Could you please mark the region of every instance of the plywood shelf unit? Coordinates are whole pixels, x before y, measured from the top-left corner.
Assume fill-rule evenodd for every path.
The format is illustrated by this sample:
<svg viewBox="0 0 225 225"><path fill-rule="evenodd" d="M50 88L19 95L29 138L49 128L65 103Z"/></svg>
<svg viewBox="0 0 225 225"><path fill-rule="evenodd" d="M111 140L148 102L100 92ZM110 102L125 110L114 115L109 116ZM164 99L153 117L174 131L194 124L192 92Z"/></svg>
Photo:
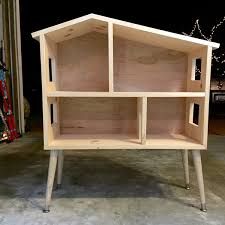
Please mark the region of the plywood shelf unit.
<svg viewBox="0 0 225 225"><path fill-rule="evenodd" d="M192 150L193 160L195 167L200 192L201 210L206 212L206 207L200 150L207 149L208 127L208 112L212 50L218 48L220 44L203 40L114 19L93 14L85 16L32 33L33 37L40 41L42 77L44 149L50 150L50 155L48 179L44 212L49 212L49 208L56 170L57 167L57 185L60 186L62 180L63 154L64 150L131 149L176 149L181 150L184 168L185 180L185 186L189 189L188 150Z"/></svg>
<svg viewBox="0 0 225 225"><path fill-rule="evenodd" d="M33 33L33 37L40 41L42 73L44 130L44 149L53 149L207 149L208 111L211 58L212 50L219 47L218 43L209 42L202 40L121 21L91 14L80 18Z"/></svg>

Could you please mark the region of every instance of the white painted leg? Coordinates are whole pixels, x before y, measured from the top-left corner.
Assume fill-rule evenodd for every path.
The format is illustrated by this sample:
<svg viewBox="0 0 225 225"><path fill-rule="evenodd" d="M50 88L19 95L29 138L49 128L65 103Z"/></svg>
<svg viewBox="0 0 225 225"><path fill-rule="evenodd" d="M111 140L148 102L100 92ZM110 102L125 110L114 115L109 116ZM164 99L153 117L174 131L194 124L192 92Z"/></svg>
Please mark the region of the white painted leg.
<svg viewBox="0 0 225 225"><path fill-rule="evenodd" d="M185 187L188 191L190 188L189 174L189 170L188 155L188 150L181 150L182 155L182 159L184 170L185 183Z"/></svg>
<svg viewBox="0 0 225 225"><path fill-rule="evenodd" d="M203 174L202 170L201 155L200 150L193 150L192 152L193 156L193 160L196 172L198 184L200 193L201 205L201 210L205 212L207 211L206 209L206 205L205 194L204 187Z"/></svg>
<svg viewBox="0 0 225 225"><path fill-rule="evenodd" d="M51 199L52 192L54 181L55 174L56 170L57 162L58 151L56 150L51 150L50 153L50 157L48 173L48 178L46 192L46 198L45 209L42 211L46 213L49 212L49 208Z"/></svg>
<svg viewBox="0 0 225 225"><path fill-rule="evenodd" d="M64 158L63 150L59 150L58 155L58 162L57 166L58 164L57 173L57 189L61 187L62 179L63 164Z"/></svg>

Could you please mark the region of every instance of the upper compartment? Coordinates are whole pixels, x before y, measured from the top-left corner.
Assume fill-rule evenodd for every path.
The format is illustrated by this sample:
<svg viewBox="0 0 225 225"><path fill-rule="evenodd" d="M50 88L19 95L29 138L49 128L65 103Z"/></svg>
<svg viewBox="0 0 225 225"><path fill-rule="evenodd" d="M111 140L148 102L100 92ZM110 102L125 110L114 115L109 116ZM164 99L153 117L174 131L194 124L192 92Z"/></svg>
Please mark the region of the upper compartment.
<svg viewBox="0 0 225 225"><path fill-rule="evenodd" d="M219 44L178 34L104 17L93 14L85 16L36 32L31 35L35 38L39 38L43 40L41 45L43 70L42 77L47 78L47 85L48 92L55 91L82 92L172 92L205 92L208 86L210 77L211 53L212 49L218 48Z"/></svg>
<svg viewBox="0 0 225 225"><path fill-rule="evenodd" d="M113 45L114 47L114 91L123 92L203 92L205 91L207 71L206 67L207 53L207 47L202 46L195 43L187 43L186 41L164 36L145 31L146 30L139 30L134 27L128 27L115 24L113 29L114 39Z"/></svg>
<svg viewBox="0 0 225 225"><path fill-rule="evenodd" d="M48 82L55 82L55 89L58 91L72 91L105 92L109 90L108 82L108 35L107 37L108 26L106 22L90 19L78 24L64 28L60 32L56 31L46 34L47 46L49 54L49 73ZM55 46L55 54L51 54L51 46Z"/></svg>
<svg viewBox="0 0 225 225"><path fill-rule="evenodd" d="M174 92L182 92L187 90L187 67L188 57L186 53L168 48L172 46L161 47L160 43L156 43L155 41L148 38L148 33L143 33L134 29L129 29L122 26L114 25L114 91L123 92Z"/></svg>

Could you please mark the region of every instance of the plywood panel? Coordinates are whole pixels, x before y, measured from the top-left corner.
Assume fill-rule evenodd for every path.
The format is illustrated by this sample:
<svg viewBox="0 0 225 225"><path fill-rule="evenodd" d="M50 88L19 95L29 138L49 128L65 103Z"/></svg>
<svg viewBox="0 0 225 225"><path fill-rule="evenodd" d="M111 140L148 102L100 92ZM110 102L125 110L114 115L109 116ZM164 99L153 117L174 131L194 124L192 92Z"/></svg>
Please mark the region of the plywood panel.
<svg viewBox="0 0 225 225"><path fill-rule="evenodd" d="M94 32L89 33L79 37L62 42L58 44L58 60L57 65L58 69L59 89L61 91L109 91L108 66L108 39L107 35Z"/></svg>
<svg viewBox="0 0 225 225"><path fill-rule="evenodd" d="M205 147L194 140L183 135L167 135L169 134L161 135L163 134L157 135L148 135L146 144L144 145L139 142L141 141L137 139L135 135L108 134L104 134L96 135L98 134L88 135L76 135L72 134L72 135L66 134L68 135L61 135L51 142L49 146L45 146L45 149L65 149L63 150L69 149L78 150L82 149L83 150L88 149L86 150L95 149L119 149L117 150L126 149L173 149L171 150L178 149L205 149Z"/></svg>
<svg viewBox="0 0 225 225"><path fill-rule="evenodd" d="M136 134L137 130L137 102L136 98L61 98L59 106L60 116L60 128L61 134L123 134L132 133Z"/></svg>
<svg viewBox="0 0 225 225"><path fill-rule="evenodd" d="M184 133L185 129L184 124L185 126L185 115L186 111L185 104L186 104L184 98L149 98L148 100L147 117L147 134L180 134Z"/></svg>
<svg viewBox="0 0 225 225"><path fill-rule="evenodd" d="M63 27L59 30L56 32L49 32L47 35L49 38L55 42L61 42L67 40L69 40L73 38L81 36L92 31L97 31L103 33L107 33L107 24L106 22L93 19L90 19L88 20L71 25L72 26Z"/></svg>
<svg viewBox="0 0 225 225"><path fill-rule="evenodd" d="M187 55L181 52L166 49L144 44L116 37L114 37L114 91L146 91L186 91L187 73Z"/></svg>

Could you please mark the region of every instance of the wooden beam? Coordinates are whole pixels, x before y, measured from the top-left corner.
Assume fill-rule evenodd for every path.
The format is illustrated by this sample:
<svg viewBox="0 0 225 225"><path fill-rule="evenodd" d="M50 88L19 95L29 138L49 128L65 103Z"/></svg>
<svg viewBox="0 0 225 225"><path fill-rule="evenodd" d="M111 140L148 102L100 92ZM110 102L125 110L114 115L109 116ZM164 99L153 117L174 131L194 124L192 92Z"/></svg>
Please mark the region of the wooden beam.
<svg viewBox="0 0 225 225"><path fill-rule="evenodd" d="M42 94L43 120L43 128L44 136L43 134L44 142L44 146L48 145L48 139L49 133L48 135L49 130L48 127L50 122L49 117L49 112L47 99L46 92L47 86L48 68L48 58L47 51L46 40L44 35L41 35L40 38L40 48L41 66L41 71L42 77L41 75L42 85ZM48 133L45 133L46 132Z"/></svg>
<svg viewBox="0 0 225 225"><path fill-rule="evenodd" d="M137 113L138 133L138 137L141 142L141 144L146 144L146 136L147 118L147 97L139 97L137 101Z"/></svg>
<svg viewBox="0 0 225 225"><path fill-rule="evenodd" d="M109 77L109 92L113 92L113 64L113 25L112 23L108 23L108 61Z"/></svg>
<svg viewBox="0 0 225 225"><path fill-rule="evenodd" d="M203 107L204 107L203 111L203 115L201 115L202 122L203 126L203 130L202 135L203 144L207 149L208 135L208 129L209 111L209 106L210 92L210 88L211 70L212 52L212 47L209 46L204 49L202 63L202 74L204 74L205 80L205 99Z"/></svg>

